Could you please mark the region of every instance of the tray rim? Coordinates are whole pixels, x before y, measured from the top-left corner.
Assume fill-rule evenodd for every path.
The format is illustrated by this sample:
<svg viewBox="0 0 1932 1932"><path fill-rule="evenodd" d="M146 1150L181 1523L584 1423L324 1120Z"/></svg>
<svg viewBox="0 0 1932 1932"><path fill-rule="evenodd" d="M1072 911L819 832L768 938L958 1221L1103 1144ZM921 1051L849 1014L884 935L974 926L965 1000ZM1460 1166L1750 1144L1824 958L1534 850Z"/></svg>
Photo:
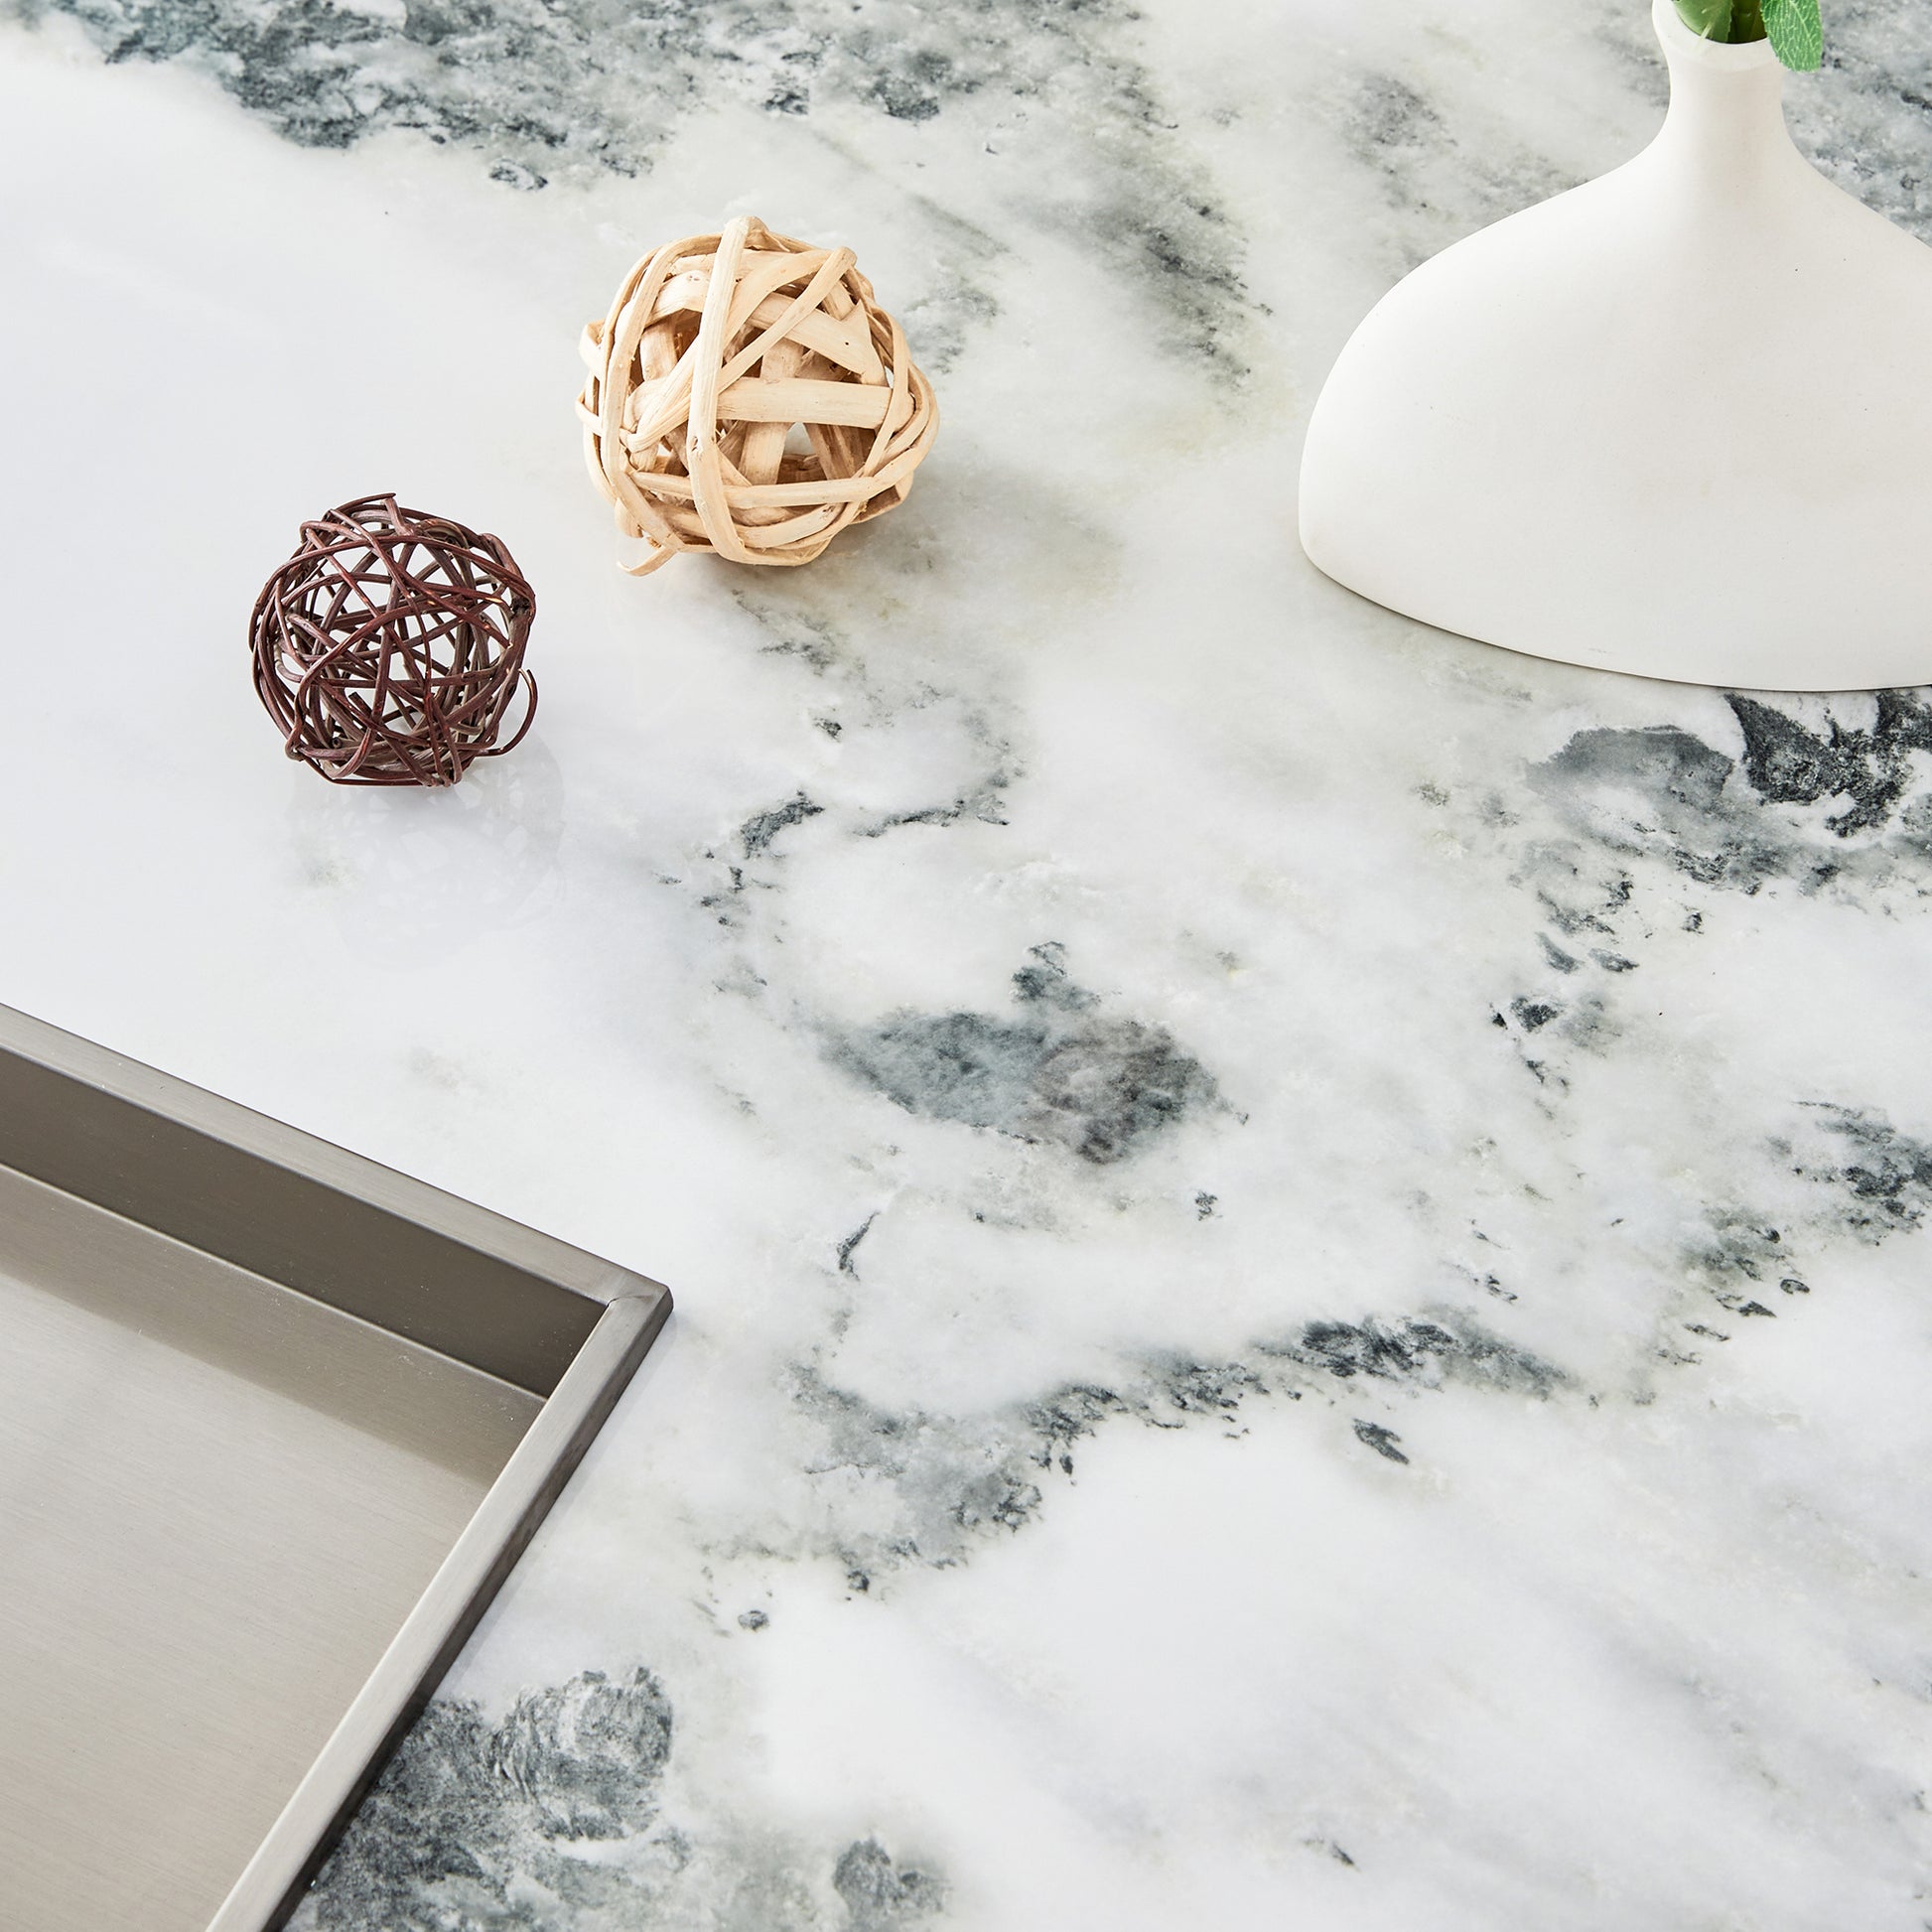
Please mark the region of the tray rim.
<svg viewBox="0 0 1932 1932"><path fill-rule="evenodd" d="M614 1299L389 1645L209 1924L207 1932L276 1932L292 1914L365 1793L440 1683L556 1498L668 1315L669 1295L624 1295Z"/></svg>
<svg viewBox="0 0 1932 1932"><path fill-rule="evenodd" d="M270 1163L483 1258L509 1266L585 1303L590 1330L543 1398L540 1410L209 1922L206 1932L276 1932L285 1925L369 1786L430 1698L562 1490L671 1312L672 1295L659 1283L22 1012L0 1004L0 1053L110 1096L170 1127ZM277 1282L357 1319L371 1318L310 1286ZM466 1361L456 1348L437 1351Z"/></svg>

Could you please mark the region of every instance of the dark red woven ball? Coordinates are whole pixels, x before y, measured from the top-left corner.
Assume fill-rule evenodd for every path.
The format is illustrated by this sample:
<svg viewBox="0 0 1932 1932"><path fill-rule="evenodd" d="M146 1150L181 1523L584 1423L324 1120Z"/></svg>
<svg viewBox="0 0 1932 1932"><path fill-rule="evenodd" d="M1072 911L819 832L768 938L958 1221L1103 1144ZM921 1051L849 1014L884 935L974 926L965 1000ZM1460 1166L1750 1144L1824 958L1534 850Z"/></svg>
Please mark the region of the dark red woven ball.
<svg viewBox="0 0 1932 1932"><path fill-rule="evenodd" d="M250 620L254 682L264 705L283 732L287 753L337 783L451 786L476 759L513 750L534 717L537 685L522 661L535 607L533 591L500 541L449 519L398 506L392 494L348 502L302 526L300 547L265 585ZM510 737L497 743L521 691L522 715Z"/></svg>

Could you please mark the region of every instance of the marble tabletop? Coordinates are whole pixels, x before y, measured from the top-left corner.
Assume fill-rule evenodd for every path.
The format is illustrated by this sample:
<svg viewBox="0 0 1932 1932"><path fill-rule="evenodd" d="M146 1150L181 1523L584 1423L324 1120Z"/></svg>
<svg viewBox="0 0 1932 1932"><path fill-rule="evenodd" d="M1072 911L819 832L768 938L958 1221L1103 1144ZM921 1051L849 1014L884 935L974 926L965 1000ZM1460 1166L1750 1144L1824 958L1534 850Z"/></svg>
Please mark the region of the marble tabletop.
<svg viewBox="0 0 1932 1932"><path fill-rule="evenodd" d="M1370 302L1440 245L1633 153L1660 118L1663 76L1641 0L7 0L0 41L8 559L0 753L0 998L664 1279L679 1312L573 1486L300 1912L309 1932L793 1932L1305 1926L1328 1932L1913 1932L1932 1923L1932 1299L1930 1295L1932 708L1921 693L1802 701L1629 681L1509 655L1391 617L1317 577L1292 535L1299 434L1323 370ZM637 253L738 211L854 248L938 386L944 427L907 505L796 572L681 560L646 582L621 577L572 419L578 332ZM540 716L526 745L445 796L340 792L284 760L247 680L246 612L304 515L384 488L503 535L537 586ZM1867 202L1932 238L1932 14L1904 0L1826 0L1831 68L1788 88L1802 145Z"/></svg>

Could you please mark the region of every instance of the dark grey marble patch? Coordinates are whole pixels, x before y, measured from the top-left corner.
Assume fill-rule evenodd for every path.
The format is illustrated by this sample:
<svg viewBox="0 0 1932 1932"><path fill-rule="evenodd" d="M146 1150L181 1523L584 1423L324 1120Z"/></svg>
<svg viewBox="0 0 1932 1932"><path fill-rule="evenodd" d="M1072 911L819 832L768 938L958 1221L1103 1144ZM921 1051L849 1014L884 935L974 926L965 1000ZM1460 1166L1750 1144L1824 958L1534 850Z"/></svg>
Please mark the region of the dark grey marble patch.
<svg viewBox="0 0 1932 1932"><path fill-rule="evenodd" d="M1824 1104L1815 1111L1828 1140L1822 1156L1815 1154L1799 1171L1832 1190L1837 1199L1836 1216L1844 1229L1863 1241L1873 1243L1920 1226L1932 1204L1932 1146L1895 1128L1881 1112L1861 1108Z"/></svg>
<svg viewBox="0 0 1932 1932"><path fill-rule="evenodd" d="M780 870L770 863L785 856L774 848L784 831L825 814L825 808L800 791L782 803L752 812L740 823L733 841L724 852L709 847L700 855L703 863L694 881L666 877L663 883L694 889L698 906L712 915L716 924L731 930L741 929L748 921L748 897L755 889L775 890L774 875ZM753 974L751 983L761 987L763 982Z"/></svg>
<svg viewBox="0 0 1932 1932"><path fill-rule="evenodd" d="M463 1700L433 1702L393 1756L316 1880L305 1910L318 1932L464 1932L471 1928L578 1924L583 1910L628 1901L647 1906L649 1893L619 1868L574 1858L564 1848L578 1840L613 1841L643 1833L655 1818L673 1734L673 1717L659 1680L640 1668L624 1683L591 1672L521 1698L499 1725L489 1725L476 1704ZM526 1896L512 1901L513 1887L547 1893L555 1906L540 1917Z"/></svg>
<svg viewBox="0 0 1932 1932"><path fill-rule="evenodd" d="M798 660L820 677L838 669L862 670L847 640L841 635L830 619L799 609L788 601L754 594L751 590L730 586L733 601L771 635L769 641L759 646L761 655Z"/></svg>
<svg viewBox="0 0 1932 1932"><path fill-rule="evenodd" d="M182 60L201 69L290 141L339 149L387 128L475 151L490 178L513 190L648 170L691 110L729 99L807 130L826 111L911 127L964 118L988 162L996 148L1024 158L1016 214L1086 250L1143 295L1159 338L1227 376L1245 370L1242 340L1257 311L1241 280L1242 242L1134 47L1134 11L1122 0L1042 7L1007 0L940 10L905 0L662 0L630 7L604 0L408 0L366 9L321 0L0 0L20 18L58 11L78 21L110 62ZM913 347L944 362L999 310L989 271L1003 249L980 226L940 208L924 207L935 271L915 300Z"/></svg>
<svg viewBox="0 0 1932 1932"><path fill-rule="evenodd" d="M1061 947L1049 943L1033 949L1033 962L1013 976L1017 1010L1011 1018L968 1012L896 1014L881 1022L828 1035L827 1055L843 1069L913 1115L1001 1132L1021 1140L1061 1146L1094 1166L1116 1163L1184 1117L1214 1105L1219 1097L1213 1077L1162 1028L1101 1013L1098 997L1070 980Z"/></svg>
<svg viewBox="0 0 1932 1932"><path fill-rule="evenodd" d="M1562 1017L1564 1007L1549 1001L1536 999L1526 995L1517 997L1509 1003L1510 1014L1524 1033L1534 1033Z"/></svg>
<svg viewBox="0 0 1932 1932"><path fill-rule="evenodd" d="M890 1409L832 1383L812 1366L793 1371L792 1398L819 1434L822 1448L810 1466L814 1473L852 1472L890 1489L897 1505L898 1525L893 1533L852 1536L827 1552L843 1563L853 1588L867 1590L881 1574L906 1566L951 1567L966 1561L985 1538L1018 1531L1038 1519L1045 1505L1047 1482L1074 1477L1077 1447L1108 1424L1125 1421L1167 1431L1213 1425L1238 1432L1243 1406L1256 1401L1299 1402L1317 1389L1333 1399L1346 1387L1442 1391L1453 1385L1542 1401L1572 1385L1566 1372L1454 1312L1390 1321L1315 1321L1254 1344L1242 1359L1211 1361L1174 1357L1137 1360L1106 1381L1068 1382L1035 1399L976 1416Z"/></svg>
<svg viewBox="0 0 1932 1932"><path fill-rule="evenodd" d="M874 1838L852 1844L840 1858L834 1873L834 1886L849 1912L852 1932L896 1932L928 1919L944 1905L945 1885L935 1875L915 1868L899 1868L884 1846Z"/></svg>
<svg viewBox="0 0 1932 1932"><path fill-rule="evenodd" d="M1932 1144L1898 1128L1878 1109L1812 1101L1794 1109L1792 1132L1770 1139L1758 1150L1766 1176L1788 1176L1809 1184L1796 1198L1785 1192L1778 1212L1761 1205L1712 1204L1680 1255L1685 1296L1674 1316L1699 1341L1730 1342L1749 1324L1804 1313L1817 1285L1830 1292L1834 1258L1850 1247L1876 1245L1923 1227L1932 1208ZM1701 1357L1664 1339L1656 1351L1663 1360L1692 1365Z"/></svg>
<svg viewBox="0 0 1932 1932"><path fill-rule="evenodd" d="M1741 759L1680 726L1586 730L1529 771L1529 787L1550 806L1564 831L1621 862L1610 870L1580 864L1578 851L1548 844L1530 856L1533 883L1561 927L1616 935L1635 897L1627 860L1656 860L1694 886L1754 894L1775 880L1809 892L1829 886L1904 885L1918 895L1932 890L1932 767L1914 760L1932 750L1932 711L1919 693L1885 691L1870 702L1868 723L1828 716L1820 726L1767 701L1735 695L1728 700L1742 740Z"/></svg>
<svg viewBox="0 0 1932 1932"><path fill-rule="evenodd" d="M1789 1276L1787 1271L1796 1265L1785 1230L1763 1214L1735 1208L1713 1210L1706 1227L1692 1242L1686 1254L1687 1275L1704 1287L1722 1307L1733 1311L1755 1302Z"/></svg>
<svg viewBox="0 0 1932 1932"><path fill-rule="evenodd" d="M1293 1342L1270 1345L1268 1352L1309 1364L1343 1380L1358 1376L1435 1387L1453 1382L1539 1397L1552 1396L1568 1379L1556 1366L1462 1318L1443 1317L1430 1319L1412 1318L1390 1323L1370 1319L1354 1323L1331 1320L1310 1322Z"/></svg>
<svg viewBox="0 0 1932 1932"><path fill-rule="evenodd" d="M499 1727L491 1745L492 1768L529 1803L541 1834L553 1840L608 1839L641 1832L656 1814L656 1787L672 1745L672 1712L657 1682L641 1670L626 1685L614 1684L593 1675L522 1697Z"/></svg>
<svg viewBox="0 0 1932 1932"><path fill-rule="evenodd" d="M903 827L924 825L947 826L967 820L1002 826L1010 822L1006 814L1006 792L1018 774L1003 763L995 765L980 781L941 802L889 812L859 828L864 836L877 838Z"/></svg>
<svg viewBox="0 0 1932 1932"><path fill-rule="evenodd" d="M669 1824L661 1811L676 1725L661 1681L641 1667L621 1681L594 1671L524 1694L497 1725L468 1699L434 1701L389 1762L318 1877L294 1924L305 1932L679 1932L698 1922L739 1932L908 1932L942 1910L947 1888L937 1872L899 1864L875 1836L819 1847L780 1841L766 1831L740 1842L723 1823L708 1843L704 1829ZM752 1611L740 1622L753 1629L767 1619Z"/></svg>
<svg viewBox="0 0 1932 1932"><path fill-rule="evenodd" d="M1884 826L1915 779L1909 755L1932 752L1932 709L1906 691L1887 690L1876 694L1871 726L1850 726L1834 716L1820 733L1769 704L1732 693L1728 701L1744 737L1743 770L1752 791L1768 802L1810 804L1843 797L1848 803L1824 819L1825 828L1840 836Z"/></svg>
<svg viewBox="0 0 1932 1932"><path fill-rule="evenodd" d="M1409 1464L1411 1458L1400 1448L1401 1437L1385 1426L1371 1421L1357 1419L1352 1424L1353 1431L1359 1441L1387 1460L1403 1465Z"/></svg>
<svg viewBox="0 0 1932 1932"><path fill-rule="evenodd" d="M1760 828L1747 800L1728 790L1736 761L1690 732L1672 725L1637 729L1594 729L1577 733L1561 751L1530 770L1530 783L1554 808L1566 827L1618 853L1660 858L1699 884L1725 884L1750 891L1781 869L1781 854ZM1572 904L1567 910L1572 918L1592 917L1607 931L1607 904L1588 914Z"/></svg>
<svg viewBox="0 0 1932 1932"><path fill-rule="evenodd" d="M756 813L746 820L740 829L739 838L742 854L747 859L759 857L766 851L779 832L821 813L824 809L801 792L782 805Z"/></svg>
<svg viewBox="0 0 1932 1932"><path fill-rule="evenodd" d="M857 1274L856 1253L877 1219L877 1210L839 1243L836 1251L837 1267L841 1274L852 1276Z"/></svg>

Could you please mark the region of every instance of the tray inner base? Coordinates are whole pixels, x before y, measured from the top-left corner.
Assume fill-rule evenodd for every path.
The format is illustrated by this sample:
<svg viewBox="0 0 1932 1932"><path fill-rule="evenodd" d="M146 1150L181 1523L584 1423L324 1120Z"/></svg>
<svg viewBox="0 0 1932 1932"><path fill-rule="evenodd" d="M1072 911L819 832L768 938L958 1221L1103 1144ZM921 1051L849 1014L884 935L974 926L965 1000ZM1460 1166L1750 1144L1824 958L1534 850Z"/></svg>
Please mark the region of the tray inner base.
<svg viewBox="0 0 1932 1932"><path fill-rule="evenodd" d="M0 1925L22 1932L201 1932L541 1407L537 1397L5 1168L0 1168Z"/></svg>

